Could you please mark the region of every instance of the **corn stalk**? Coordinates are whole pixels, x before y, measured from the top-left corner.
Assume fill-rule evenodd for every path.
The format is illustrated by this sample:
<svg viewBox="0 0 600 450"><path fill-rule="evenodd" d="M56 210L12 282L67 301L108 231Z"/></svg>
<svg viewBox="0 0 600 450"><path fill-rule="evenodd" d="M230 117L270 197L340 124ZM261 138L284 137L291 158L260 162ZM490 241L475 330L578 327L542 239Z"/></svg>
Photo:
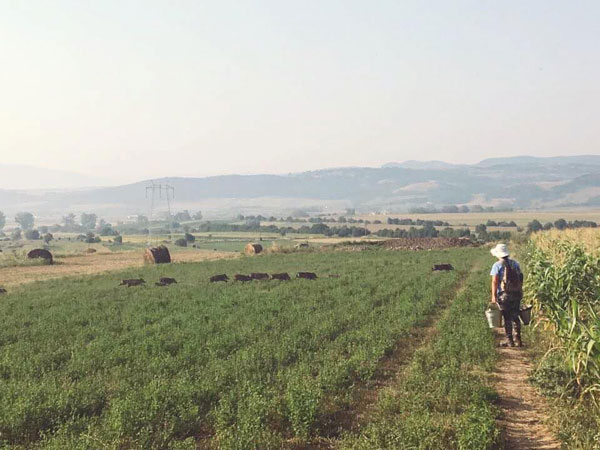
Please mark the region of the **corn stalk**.
<svg viewBox="0 0 600 450"><path fill-rule="evenodd" d="M558 238L543 242L542 246L539 239L530 243L527 254L528 275L525 287L526 298L533 303L536 309L542 312L542 316L552 329L556 340L553 346L559 346L564 351L573 375L573 382L577 384L582 396L590 396L598 407L600 395L600 257L587 251L578 243Z"/></svg>

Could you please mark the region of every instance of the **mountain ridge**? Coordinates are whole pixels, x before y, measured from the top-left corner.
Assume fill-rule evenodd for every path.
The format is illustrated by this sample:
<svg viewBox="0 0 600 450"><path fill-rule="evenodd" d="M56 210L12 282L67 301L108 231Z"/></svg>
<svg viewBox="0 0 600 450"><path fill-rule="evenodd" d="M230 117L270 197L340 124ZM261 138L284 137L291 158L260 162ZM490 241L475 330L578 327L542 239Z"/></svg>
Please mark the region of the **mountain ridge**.
<svg viewBox="0 0 600 450"><path fill-rule="evenodd" d="M284 211L302 208L330 210L351 207L364 211L384 210L405 211L414 206L458 204L483 204L487 206L509 206L515 208L544 208L566 206L596 206L600 192L600 156L591 155L568 157L540 158L530 157L492 158L473 165L444 163L437 161L408 161L409 168L393 164L380 167L359 167L333 168L288 174L222 175L207 177L165 177L154 181L171 183L175 188L174 208L200 209L216 216L225 215L254 208L259 212ZM27 208L42 212L56 211L93 212L104 214L124 215L144 212L148 208L145 189L150 180L122 185L64 191L49 190L36 192L16 190L0 190L0 210L15 211Z"/></svg>

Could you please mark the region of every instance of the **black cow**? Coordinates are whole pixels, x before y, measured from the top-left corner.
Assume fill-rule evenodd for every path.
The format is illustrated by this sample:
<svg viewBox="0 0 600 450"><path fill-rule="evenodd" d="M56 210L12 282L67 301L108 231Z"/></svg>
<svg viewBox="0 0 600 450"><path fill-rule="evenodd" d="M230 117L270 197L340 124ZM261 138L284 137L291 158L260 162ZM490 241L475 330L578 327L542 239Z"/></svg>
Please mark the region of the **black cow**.
<svg viewBox="0 0 600 450"><path fill-rule="evenodd" d="M450 264L441 264L437 265L434 265L432 269L432 271L449 271L454 270L453 266Z"/></svg>
<svg viewBox="0 0 600 450"><path fill-rule="evenodd" d="M0 294L6 294L7 292L8 291L4 288L0 288Z"/></svg>
<svg viewBox="0 0 600 450"><path fill-rule="evenodd" d="M177 283L177 281L173 278L165 277L161 277L159 281L161 283L167 285Z"/></svg>
<svg viewBox="0 0 600 450"><path fill-rule="evenodd" d="M271 280L270 279L270 277L268 273L251 273L250 277L254 280L263 281Z"/></svg>
<svg viewBox="0 0 600 450"><path fill-rule="evenodd" d="M227 282L229 279L226 274L221 274L219 275L215 275L210 277L210 282Z"/></svg>
<svg viewBox="0 0 600 450"><path fill-rule="evenodd" d="M177 283L177 281L173 278L166 277L162 277L158 280L160 281L154 284L157 286L167 286L171 284Z"/></svg>
<svg viewBox="0 0 600 450"><path fill-rule="evenodd" d="M288 273L273 273L275 274L271 274L271 279L275 280L286 281L290 281L291 279Z"/></svg>
<svg viewBox="0 0 600 450"><path fill-rule="evenodd" d="M125 285L128 287L137 286L144 284L145 284L145 280L141 279L124 279L120 284L120 286Z"/></svg>
<svg viewBox="0 0 600 450"><path fill-rule="evenodd" d="M315 273L309 272L298 272L296 276L298 278L310 280L315 280L317 279L317 275Z"/></svg>
<svg viewBox="0 0 600 450"><path fill-rule="evenodd" d="M247 282L252 281L252 280L251 276L240 274L235 274L234 277L234 281Z"/></svg>

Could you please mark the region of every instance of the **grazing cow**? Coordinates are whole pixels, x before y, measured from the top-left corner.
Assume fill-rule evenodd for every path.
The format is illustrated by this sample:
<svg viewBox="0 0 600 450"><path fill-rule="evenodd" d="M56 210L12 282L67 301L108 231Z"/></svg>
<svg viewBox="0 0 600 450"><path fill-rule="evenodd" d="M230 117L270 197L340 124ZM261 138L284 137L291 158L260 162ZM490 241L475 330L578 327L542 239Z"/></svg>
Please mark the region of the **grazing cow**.
<svg viewBox="0 0 600 450"><path fill-rule="evenodd" d="M317 279L317 275L315 273L309 272L298 272L296 276L298 278L300 278L310 280L315 280Z"/></svg>
<svg viewBox="0 0 600 450"><path fill-rule="evenodd" d="M271 275L271 279L275 280L286 281L290 281L291 279L288 273L275 273Z"/></svg>
<svg viewBox="0 0 600 450"><path fill-rule="evenodd" d="M234 277L234 281L247 282L252 280L251 276L240 274L235 274Z"/></svg>
<svg viewBox="0 0 600 450"><path fill-rule="evenodd" d="M226 274L221 274L219 275L215 275L210 277L210 282L228 282L229 279Z"/></svg>
<svg viewBox="0 0 600 450"><path fill-rule="evenodd" d="M2 294L6 294L7 292L7 290L3 288L0 288L0 295Z"/></svg>
<svg viewBox="0 0 600 450"><path fill-rule="evenodd" d="M432 269L432 271L449 271L454 270L453 266L450 264L441 264L437 265L434 265Z"/></svg>
<svg viewBox="0 0 600 450"><path fill-rule="evenodd" d="M121 285L125 285L128 287L141 285L145 283L145 280L141 279L125 279L119 284Z"/></svg>
<svg viewBox="0 0 600 450"><path fill-rule="evenodd" d="M269 274L265 273L251 273L250 277L254 280L262 281L266 281L270 279L270 278Z"/></svg>

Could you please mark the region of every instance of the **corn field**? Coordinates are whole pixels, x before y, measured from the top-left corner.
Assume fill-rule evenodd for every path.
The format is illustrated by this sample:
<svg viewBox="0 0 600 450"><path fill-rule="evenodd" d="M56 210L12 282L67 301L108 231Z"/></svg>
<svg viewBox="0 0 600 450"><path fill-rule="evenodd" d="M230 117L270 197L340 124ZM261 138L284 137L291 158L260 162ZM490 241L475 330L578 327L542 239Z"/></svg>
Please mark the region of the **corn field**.
<svg viewBox="0 0 600 450"><path fill-rule="evenodd" d="M552 350L562 351L566 356L572 375L571 383L576 385L582 397L588 397L600 408L600 237L600 233L587 231L566 233L538 233L532 237L527 253L528 273L525 289L526 300L530 301L538 312L539 322L552 329L555 340Z"/></svg>

